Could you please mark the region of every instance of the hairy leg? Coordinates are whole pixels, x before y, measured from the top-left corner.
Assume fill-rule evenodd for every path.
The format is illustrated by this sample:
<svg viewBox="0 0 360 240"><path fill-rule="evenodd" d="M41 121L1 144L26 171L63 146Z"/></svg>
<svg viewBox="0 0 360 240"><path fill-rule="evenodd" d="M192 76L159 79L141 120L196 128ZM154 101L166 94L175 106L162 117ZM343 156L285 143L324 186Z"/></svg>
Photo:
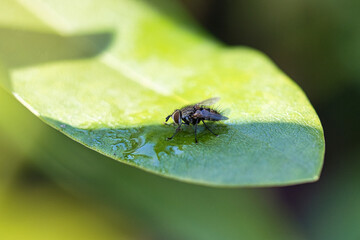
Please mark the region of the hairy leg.
<svg viewBox="0 0 360 240"><path fill-rule="evenodd" d="M216 136L219 136L213 132L206 124L203 119L202 121L203 123L206 128L207 129L213 134Z"/></svg>
<svg viewBox="0 0 360 240"><path fill-rule="evenodd" d="M181 124L176 130L174 134L170 137L167 138L167 140L171 140L181 129Z"/></svg>

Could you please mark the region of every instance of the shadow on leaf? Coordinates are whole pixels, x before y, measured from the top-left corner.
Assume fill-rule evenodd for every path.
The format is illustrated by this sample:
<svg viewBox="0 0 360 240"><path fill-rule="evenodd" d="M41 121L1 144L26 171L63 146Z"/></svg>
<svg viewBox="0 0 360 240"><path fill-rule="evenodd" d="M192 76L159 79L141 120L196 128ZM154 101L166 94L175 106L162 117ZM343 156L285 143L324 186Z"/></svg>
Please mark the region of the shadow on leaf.
<svg viewBox="0 0 360 240"><path fill-rule="evenodd" d="M320 130L307 126L291 123L258 122L238 124L214 124L210 125L214 132L219 133L218 137L213 136L203 125L199 125L198 144L194 144L194 134L191 126L179 133L174 139L167 141L167 137L172 135L175 127L160 125L149 125L137 127L129 127L90 129L82 129L48 118L43 119L61 132L86 146L107 156L120 161L160 175L185 181L208 185L223 186L272 186L308 182L317 180L322 166L323 144L322 134Z"/></svg>

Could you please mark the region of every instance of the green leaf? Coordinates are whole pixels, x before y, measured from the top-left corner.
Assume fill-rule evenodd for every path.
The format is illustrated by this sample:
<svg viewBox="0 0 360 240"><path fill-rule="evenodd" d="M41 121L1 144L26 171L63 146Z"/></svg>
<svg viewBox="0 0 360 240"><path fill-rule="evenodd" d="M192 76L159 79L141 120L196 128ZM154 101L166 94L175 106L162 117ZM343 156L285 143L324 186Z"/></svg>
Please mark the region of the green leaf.
<svg viewBox="0 0 360 240"><path fill-rule="evenodd" d="M264 186L285 185L318 180L324 155L324 141L322 127L316 114L303 92L266 57L257 51L245 47L229 48L208 37L192 22L175 2L162 0L156 1L134 1L126 0L110 1L55 1L27 0L19 2L6 0L0 11L0 57L10 72L10 80L4 84L29 109L48 124L88 147L121 162L161 175L185 181L210 185L227 186ZM165 141L175 131L174 127L162 125L164 118L177 108L215 96L221 97L220 106L230 109L229 120L209 126L220 136L215 137L200 126L198 136L199 144L194 143L193 128L187 127L171 141Z"/></svg>
<svg viewBox="0 0 360 240"><path fill-rule="evenodd" d="M282 205L270 189L229 189L212 188L183 183L157 176L123 164L118 163L78 144L40 121L1 89L0 90L0 125L0 133L13 143L17 151L24 153L24 158L33 160L43 171L63 187L78 195L82 195L84 201L101 200L110 208L114 214L122 216L126 214L128 220L135 223L137 232L150 233L149 239L177 239L200 240L239 239L267 239L272 240L293 239L303 239L291 218L285 213ZM9 200L18 199L10 208L6 211L1 211L7 217L12 214L17 215L11 211L20 204L19 211L25 210L27 204L38 206L44 203L38 199L46 198L50 204L49 212L54 212L55 216L47 219L61 218L64 213L51 210L52 195L45 191L44 195L36 196L16 195ZM76 231L82 231L85 222L81 224L72 226L80 228ZM26 222L20 222L18 228L29 225ZM67 233L58 233L59 238L64 237ZM72 212L83 211L81 206L77 211L75 207ZM55 199L64 200L60 197L54 196Z"/></svg>

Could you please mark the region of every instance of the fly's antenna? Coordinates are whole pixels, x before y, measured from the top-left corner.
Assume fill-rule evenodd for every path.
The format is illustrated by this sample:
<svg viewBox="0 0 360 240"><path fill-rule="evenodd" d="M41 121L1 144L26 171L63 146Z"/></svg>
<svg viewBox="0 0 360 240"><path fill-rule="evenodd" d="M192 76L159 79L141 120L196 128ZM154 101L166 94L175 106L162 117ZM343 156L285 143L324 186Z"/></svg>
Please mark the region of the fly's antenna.
<svg viewBox="0 0 360 240"><path fill-rule="evenodd" d="M172 115L168 115L166 118L165 122L167 122Z"/></svg>

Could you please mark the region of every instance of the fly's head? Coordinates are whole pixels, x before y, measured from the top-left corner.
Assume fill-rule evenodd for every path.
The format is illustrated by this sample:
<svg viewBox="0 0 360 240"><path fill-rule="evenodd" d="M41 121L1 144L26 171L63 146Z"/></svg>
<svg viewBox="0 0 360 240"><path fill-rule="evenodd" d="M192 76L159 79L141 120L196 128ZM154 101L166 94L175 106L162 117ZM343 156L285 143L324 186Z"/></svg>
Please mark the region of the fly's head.
<svg viewBox="0 0 360 240"><path fill-rule="evenodd" d="M182 121L182 114L180 110L178 109L176 109L172 114L166 117L166 122L168 121L170 117L171 117L176 125L181 125Z"/></svg>
<svg viewBox="0 0 360 240"><path fill-rule="evenodd" d="M172 118L175 123L175 124L180 125L181 125L182 121L182 116L181 111L177 109L177 110L174 111L172 115Z"/></svg>

